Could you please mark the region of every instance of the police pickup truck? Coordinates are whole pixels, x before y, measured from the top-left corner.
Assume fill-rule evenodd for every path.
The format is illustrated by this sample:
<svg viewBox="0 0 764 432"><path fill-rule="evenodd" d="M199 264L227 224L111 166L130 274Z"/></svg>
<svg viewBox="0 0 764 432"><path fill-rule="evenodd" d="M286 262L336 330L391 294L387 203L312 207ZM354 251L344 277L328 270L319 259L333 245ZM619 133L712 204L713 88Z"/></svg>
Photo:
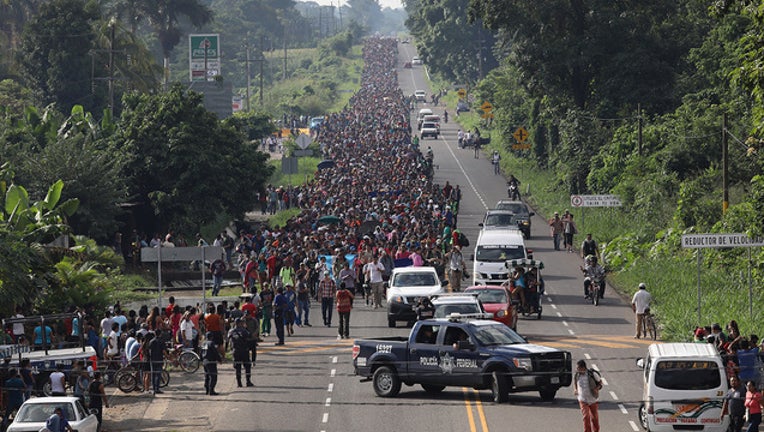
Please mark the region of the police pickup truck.
<svg viewBox="0 0 764 432"><path fill-rule="evenodd" d="M570 386L572 379L572 360L569 352L532 344L503 324L492 320L474 319L454 314L445 319L429 319L416 322L408 338L396 337L355 340L352 353L355 371L365 381L372 381L375 393L382 397L395 397L399 392L402 384L410 385L419 384L429 393L439 393L447 386L462 386L491 390L494 402L498 403L507 402L510 393L530 391L538 391L543 401L552 401L560 387Z"/></svg>

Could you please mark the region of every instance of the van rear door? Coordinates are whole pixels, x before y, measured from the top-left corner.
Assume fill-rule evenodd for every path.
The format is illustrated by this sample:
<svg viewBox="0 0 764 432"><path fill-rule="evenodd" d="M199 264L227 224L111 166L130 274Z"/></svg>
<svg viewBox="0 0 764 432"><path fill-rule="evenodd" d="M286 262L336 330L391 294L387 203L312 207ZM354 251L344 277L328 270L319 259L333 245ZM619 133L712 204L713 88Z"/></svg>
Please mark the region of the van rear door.
<svg viewBox="0 0 764 432"><path fill-rule="evenodd" d="M729 416L721 418L723 398L727 390L727 386L724 369L720 363L711 358L703 359L654 359L652 383L646 383L651 386L647 403L648 422L650 431L675 430L726 431Z"/></svg>

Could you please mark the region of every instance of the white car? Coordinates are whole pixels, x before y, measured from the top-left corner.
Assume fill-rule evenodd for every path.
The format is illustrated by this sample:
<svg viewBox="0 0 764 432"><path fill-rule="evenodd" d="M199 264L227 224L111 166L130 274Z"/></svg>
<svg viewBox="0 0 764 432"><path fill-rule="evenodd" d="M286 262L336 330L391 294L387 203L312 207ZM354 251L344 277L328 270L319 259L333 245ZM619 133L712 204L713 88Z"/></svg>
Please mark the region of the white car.
<svg viewBox="0 0 764 432"><path fill-rule="evenodd" d="M439 129L435 123L429 122L423 122L420 132L421 138L424 139L425 137L430 136L437 139L439 135Z"/></svg>
<svg viewBox="0 0 764 432"><path fill-rule="evenodd" d="M469 315L480 314L484 314L485 310L477 294L460 294L437 295L433 297L431 301L435 309L434 314L434 318L447 318L452 314ZM494 318L491 314L490 318Z"/></svg>
<svg viewBox="0 0 764 432"><path fill-rule="evenodd" d="M420 102L426 102L426 92L423 90L416 90L414 94L416 100Z"/></svg>
<svg viewBox="0 0 764 432"><path fill-rule="evenodd" d="M389 281L387 293L387 318L389 327L395 327L397 321L404 321L411 325L418 319L414 309L419 298L432 296L443 292L443 286L447 281L441 282L433 267L412 267L394 268Z"/></svg>
<svg viewBox="0 0 764 432"><path fill-rule="evenodd" d="M422 63L421 59L417 56L414 57L413 56L411 61L412 65L421 65Z"/></svg>
<svg viewBox="0 0 764 432"><path fill-rule="evenodd" d="M7 427L7 432L37 432L45 426L48 419L54 412L57 407L61 407L67 420L72 428L79 432L97 432L98 428L98 421L95 415L86 411L77 397L40 397L29 399L22 405L11 424Z"/></svg>

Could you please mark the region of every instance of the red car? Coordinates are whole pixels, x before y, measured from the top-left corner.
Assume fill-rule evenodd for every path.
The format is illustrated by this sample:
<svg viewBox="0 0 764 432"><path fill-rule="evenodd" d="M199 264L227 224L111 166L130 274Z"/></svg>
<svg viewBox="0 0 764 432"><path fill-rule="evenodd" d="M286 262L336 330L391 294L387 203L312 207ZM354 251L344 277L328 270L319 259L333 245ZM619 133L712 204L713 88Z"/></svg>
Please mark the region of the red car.
<svg viewBox="0 0 764 432"><path fill-rule="evenodd" d="M478 299L481 301L486 312L493 314L493 319L506 325L512 329L516 330L518 318L516 307L511 302L508 292L502 286L494 286L480 285L478 286L471 286L465 289L465 293L478 292Z"/></svg>

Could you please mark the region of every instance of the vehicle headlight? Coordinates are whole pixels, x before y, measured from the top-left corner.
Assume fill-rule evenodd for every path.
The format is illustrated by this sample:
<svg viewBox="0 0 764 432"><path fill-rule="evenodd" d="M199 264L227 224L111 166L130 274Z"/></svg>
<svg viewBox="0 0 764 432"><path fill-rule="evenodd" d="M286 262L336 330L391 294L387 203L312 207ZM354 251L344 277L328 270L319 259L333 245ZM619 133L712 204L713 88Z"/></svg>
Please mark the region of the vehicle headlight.
<svg viewBox="0 0 764 432"><path fill-rule="evenodd" d="M500 310L495 313L495 316L498 318L504 317L507 313L505 310Z"/></svg>
<svg viewBox="0 0 764 432"><path fill-rule="evenodd" d="M392 302L399 303L404 303L404 297L402 296L393 296L391 299Z"/></svg>
<svg viewBox="0 0 764 432"><path fill-rule="evenodd" d="M524 220L526 221L521 221L521 224L524 225L529 225L530 223L530 221Z"/></svg>
<svg viewBox="0 0 764 432"><path fill-rule="evenodd" d="M533 368L532 364L532 360L529 358L513 358L513 362L515 366L519 369L524 369L528 371L532 371Z"/></svg>

